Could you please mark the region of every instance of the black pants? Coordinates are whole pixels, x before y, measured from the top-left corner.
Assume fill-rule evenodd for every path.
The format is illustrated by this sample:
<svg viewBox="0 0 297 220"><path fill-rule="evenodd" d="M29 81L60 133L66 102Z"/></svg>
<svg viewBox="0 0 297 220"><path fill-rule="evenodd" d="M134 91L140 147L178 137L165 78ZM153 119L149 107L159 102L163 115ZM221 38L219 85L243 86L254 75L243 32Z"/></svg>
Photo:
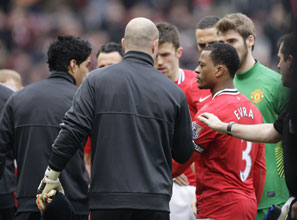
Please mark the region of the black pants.
<svg viewBox="0 0 297 220"><path fill-rule="evenodd" d="M0 209L0 220L12 220L14 219L14 215L16 211L16 207L10 207L12 208Z"/></svg>
<svg viewBox="0 0 297 220"><path fill-rule="evenodd" d="M15 219L13 220L42 220L40 212L17 212L15 216ZM88 220L88 215L75 215L73 220Z"/></svg>
<svg viewBox="0 0 297 220"><path fill-rule="evenodd" d="M91 210L91 220L169 220L169 212L161 211L144 210L128 209L102 209L98 210Z"/></svg>

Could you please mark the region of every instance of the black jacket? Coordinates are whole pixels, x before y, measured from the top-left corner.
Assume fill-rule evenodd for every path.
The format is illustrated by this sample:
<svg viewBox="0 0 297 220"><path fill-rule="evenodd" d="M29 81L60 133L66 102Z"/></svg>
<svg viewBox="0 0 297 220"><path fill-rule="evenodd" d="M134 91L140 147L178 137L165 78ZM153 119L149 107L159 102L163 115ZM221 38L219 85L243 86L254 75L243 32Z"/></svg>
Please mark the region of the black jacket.
<svg viewBox="0 0 297 220"><path fill-rule="evenodd" d="M16 157L18 167L17 170L17 189L18 211L22 212L29 211L39 211L35 203L37 189L46 169L51 152L51 147L60 129L59 125L66 111L70 108L73 97L77 89L74 78L69 73L59 72L52 72L48 78L32 84L13 94L7 102L6 108L3 111L3 117L0 123L0 157L4 155L7 149L12 149ZM78 150L69 163L61 175L60 179L62 184L65 189L65 193L75 209L76 214L88 214L87 194L88 188L88 175L85 169L83 157L83 145L80 145Z"/></svg>
<svg viewBox="0 0 297 220"><path fill-rule="evenodd" d="M282 113L274 123L274 127L282 137L283 151L284 167L286 183L289 191L290 195L295 197L296 199L297 197L297 174L296 170L297 164L297 125L293 115L292 116L292 112L287 111L283 113Z"/></svg>
<svg viewBox="0 0 297 220"><path fill-rule="evenodd" d="M154 68L152 57L142 52L128 52L122 62L92 72L85 80L75 96L73 105L63 119L62 129L53 146L53 153L49 163L51 168L61 170L78 147L80 142L91 131L92 146L91 150L92 160L92 168L90 194L90 209L117 209L124 208L169 211L169 201L171 196L172 184L171 168L172 164L172 157L177 161L183 163L189 159L193 151L191 131L191 122L187 102L182 90L165 76Z"/></svg>
<svg viewBox="0 0 297 220"><path fill-rule="evenodd" d="M15 169L13 159L12 151L10 151L10 152L6 157L4 161L4 157L1 161L0 159L0 209L10 208L15 206L13 194L16 190L16 184ZM7 100L13 93L13 91L0 84L0 113L1 113ZM3 169L3 174L2 172Z"/></svg>

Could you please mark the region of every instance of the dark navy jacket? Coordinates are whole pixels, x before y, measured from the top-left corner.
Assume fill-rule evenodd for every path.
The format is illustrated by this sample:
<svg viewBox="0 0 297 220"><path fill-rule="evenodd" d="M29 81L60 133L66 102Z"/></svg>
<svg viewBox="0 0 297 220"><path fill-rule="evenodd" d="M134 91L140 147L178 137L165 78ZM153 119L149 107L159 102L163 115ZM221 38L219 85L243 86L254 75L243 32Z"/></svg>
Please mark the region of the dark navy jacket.
<svg viewBox="0 0 297 220"><path fill-rule="evenodd" d="M74 78L69 73L59 72L52 72L49 77L26 87L12 95L3 111L3 117L0 123L0 157L3 157L8 149L12 149L16 157L18 167L17 170L17 188L18 212L26 212L39 211L35 203L37 189L43 176L50 157L52 145L60 129L59 125L65 113L71 106L73 97L77 89ZM74 207L76 214L88 214L87 192L88 190L88 175L85 169L83 157L83 145L81 144L78 151L74 155L60 177L61 183L65 190L66 195Z"/></svg>
<svg viewBox="0 0 297 220"><path fill-rule="evenodd" d="M91 153L92 157L92 168L90 194L90 209L118 209L122 208L169 211L169 202L172 191L172 177L171 173L172 157L178 162L183 163L189 159L193 152L191 129L191 120L185 95L177 85L153 67L153 58L146 53L132 51L125 54L123 62L96 70L89 74L76 94L72 107L66 114L63 120L62 129L53 146L53 152L49 164L55 170L62 170L69 159L76 150L82 140L90 133L92 141Z"/></svg>
<svg viewBox="0 0 297 220"><path fill-rule="evenodd" d="M0 209L4 209L8 208L13 207L15 206L13 193L16 191L16 184L15 169L13 159L12 151L10 151L10 152L6 157L4 161L4 158L0 161ZM7 100L13 93L13 91L0 84L0 114ZM4 168L3 175L2 173L1 175L2 171Z"/></svg>

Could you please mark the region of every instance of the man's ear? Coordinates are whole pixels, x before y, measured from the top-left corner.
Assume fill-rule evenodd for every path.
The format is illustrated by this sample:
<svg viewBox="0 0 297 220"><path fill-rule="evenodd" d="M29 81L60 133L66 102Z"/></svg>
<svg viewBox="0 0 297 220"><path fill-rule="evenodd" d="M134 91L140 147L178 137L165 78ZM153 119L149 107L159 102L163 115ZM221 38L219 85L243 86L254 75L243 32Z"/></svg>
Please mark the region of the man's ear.
<svg viewBox="0 0 297 220"><path fill-rule="evenodd" d="M68 66L68 72L72 74L72 76L75 72L75 69L77 65L77 63L75 59L71 59L73 60L70 60L70 62Z"/></svg>
<svg viewBox="0 0 297 220"><path fill-rule="evenodd" d="M159 39L156 39L153 41L152 54L156 55L158 50Z"/></svg>
<svg viewBox="0 0 297 220"><path fill-rule="evenodd" d="M291 55L290 54L285 62L288 62L289 66L290 69L292 66L293 60L293 56Z"/></svg>
<svg viewBox="0 0 297 220"><path fill-rule="evenodd" d="M222 76L223 76L226 71L226 67L223 65L217 65L216 69L217 67L217 71L215 76L218 78Z"/></svg>
<svg viewBox="0 0 297 220"><path fill-rule="evenodd" d="M121 41L122 48L124 51L125 53L125 38L122 38Z"/></svg>
<svg viewBox="0 0 297 220"><path fill-rule="evenodd" d="M183 52L183 48L181 47L178 48L176 53L178 58L180 58L181 57Z"/></svg>
<svg viewBox="0 0 297 220"><path fill-rule="evenodd" d="M253 35L249 35L246 40L247 46L251 48L254 46L255 42L255 37Z"/></svg>

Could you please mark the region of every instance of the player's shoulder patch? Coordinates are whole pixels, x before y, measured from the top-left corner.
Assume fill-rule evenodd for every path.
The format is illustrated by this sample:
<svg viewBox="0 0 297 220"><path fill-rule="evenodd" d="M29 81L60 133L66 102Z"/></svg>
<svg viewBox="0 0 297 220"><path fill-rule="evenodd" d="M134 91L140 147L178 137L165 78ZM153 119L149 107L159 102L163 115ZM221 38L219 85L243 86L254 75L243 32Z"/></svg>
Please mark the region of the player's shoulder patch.
<svg viewBox="0 0 297 220"><path fill-rule="evenodd" d="M192 135L193 139L197 139L199 136L199 134L203 128L196 123L196 121L193 121L192 124Z"/></svg>

